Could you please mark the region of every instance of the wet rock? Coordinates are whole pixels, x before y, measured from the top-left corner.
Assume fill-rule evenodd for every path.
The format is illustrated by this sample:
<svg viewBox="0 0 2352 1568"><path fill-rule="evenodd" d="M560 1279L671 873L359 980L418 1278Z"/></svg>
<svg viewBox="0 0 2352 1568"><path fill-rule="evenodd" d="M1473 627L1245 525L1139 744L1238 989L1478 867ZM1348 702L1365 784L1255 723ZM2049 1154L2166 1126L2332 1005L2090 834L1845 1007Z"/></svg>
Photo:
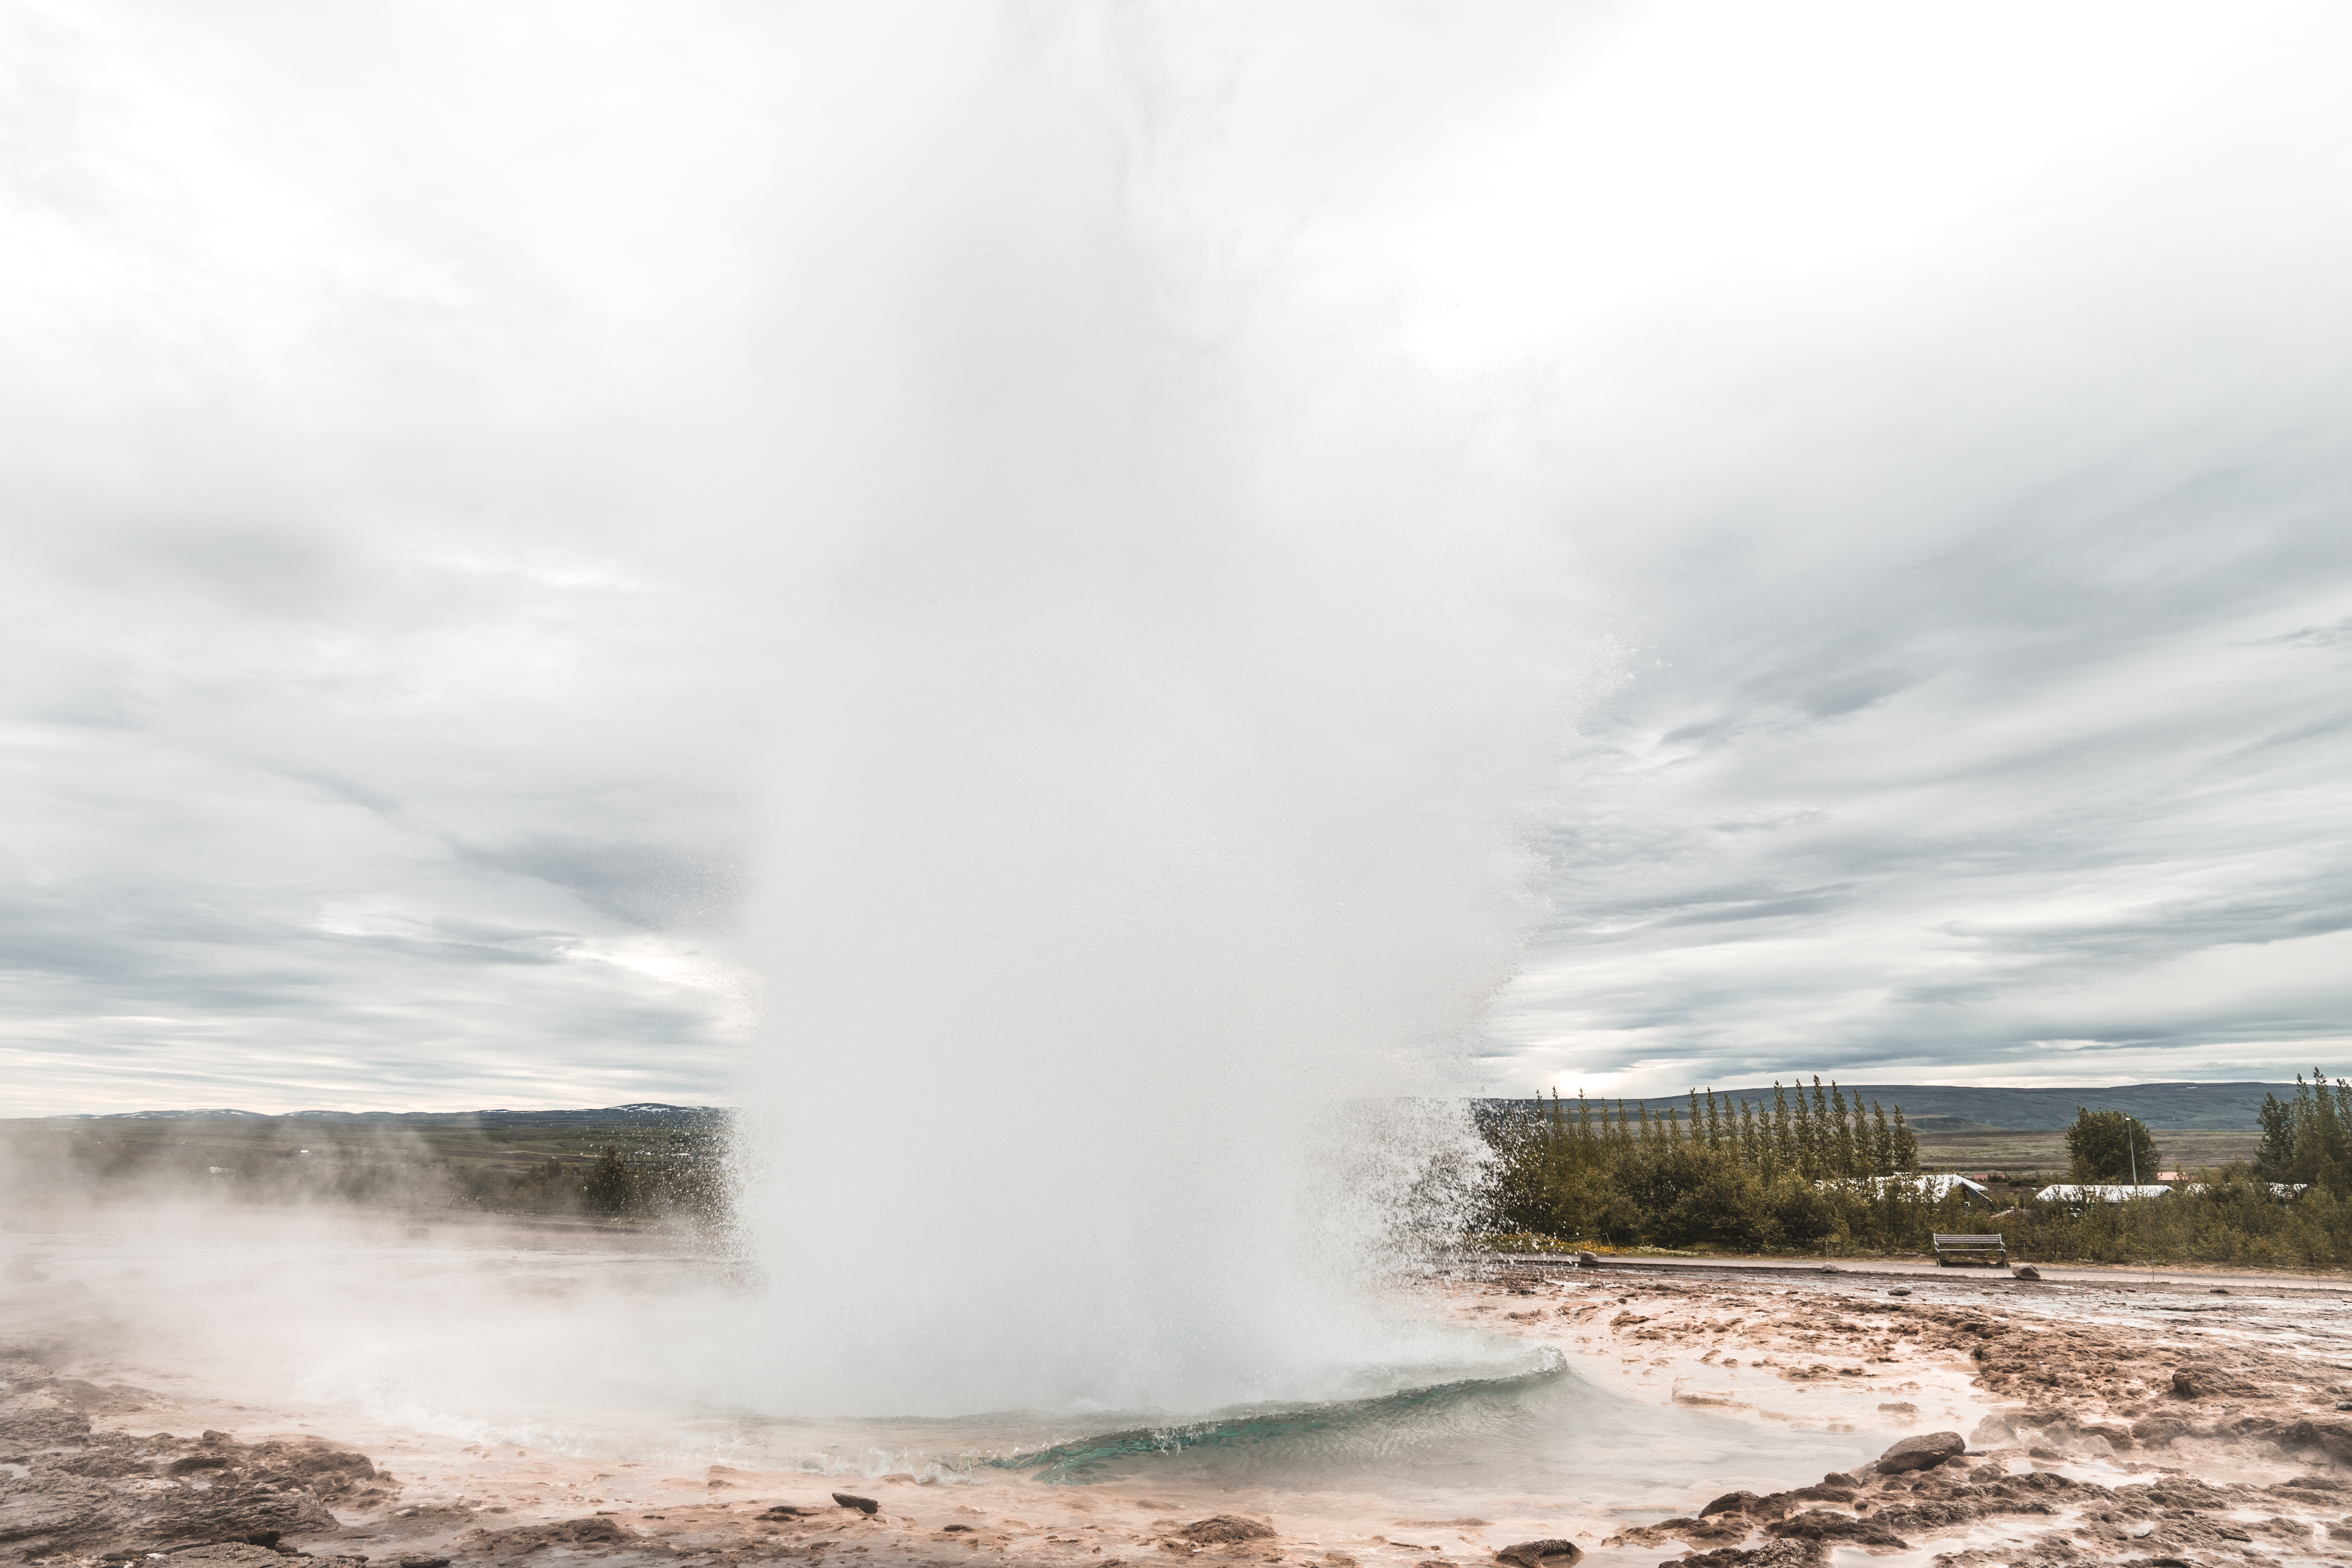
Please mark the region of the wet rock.
<svg viewBox="0 0 2352 1568"><path fill-rule="evenodd" d="M262 1568L266 1565L281 1568L285 1561L278 1552L270 1548L248 1542L221 1542L201 1544L173 1552L170 1558L173 1568L203 1564L210 1568Z"/></svg>
<svg viewBox="0 0 2352 1568"><path fill-rule="evenodd" d="M1882 1518L1868 1518L1815 1510L1778 1521L1766 1527L1766 1532L1777 1538L1901 1549L1907 1548L1909 1542L1895 1532Z"/></svg>
<svg viewBox="0 0 2352 1568"><path fill-rule="evenodd" d="M1265 1523L1238 1516L1220 1515L1196 1521L1182 1528L1178 1533L1183 1539L1196 1544L1222 1544L1272 1538L1276 1532Z"/></svg>
<svg viewBox="0 0 2352 1568"><path fill-rule="evenodd" d="M1958 1432L1946 1431L1901 1438L1885 1452L1875 1463L1880 1474L1894 1474L1931 1468L1963 1453L1968 1445Z"/></svg>
<svg viewBox="0 0 2352 1568"><path fill-rule="evenodd" d="M112 1513L113 1491L99 1482L83 1478L39 1473L22 1479L0 1478L0 1542L21 1545L15 1554L31 1558L68 1544L76 1534L103 1521Z"/></svg>
<svg viewBox="0 0 2352 1568"><path fill-rule="evenodd" d="M2042 1277L2038 1269L2030 1265L2021 1265L2011 1268L2012 1278L2026 1280L2040 1280Z"/></svg>
<svg viewBox="0 0 2352 1568"><path fill-rule="evenodd" d="M1748 1490L1738 1490L1719 1497L1707 1503L1700 1511L1699 1517L1703 1519L1731 1512L1746 1513L1761 1500L1759 1495Z"/></svg>
<svg viewBox="0 0 2352 1568"><path fill-rule="evenodd" d="M551 1547L577 1548L634 1544L636 1539L608 1517L597 1516L571 1520L551 1524L492 1531L477 1528L467 1531L452 1543L457 1552L465 1556L515 1557Z"/></svg>
<svg viewBox="0 0 2352 1568"><path fill-rule="evenodd" d="M1890 1532L1920 1532L1953 1528L1969 1523L1980 1516L1980 1509L1967 1501L1929 1500L1899 1503L1881 1510L1874 1517L1877 1523ZM2045 1505L2036 1504L2023 1511L2035 1512L2055 1512ZM2000 1513L2013 1510L1999 1508Z"/></svg>
<svg viewBox="0 0 2352 1568"><path fill-rule="evenodd" d="M856 1495L835 1492L830 1494L834 1502L841 1507L854 1509L868 1516L878 1513L879 1506L877 1500Z"/></svg>
<svg viewBox="0 0 2352 1568"><path fill-rule="evenodd" d="M1660 1564L1660 1568L1818 1568L1827 1553L1819 1542L1789 1539L1773 1541L1756 1550L1721 1548L1691 1555L1672 1563Z"/></svg>
<svg viewBox="0 0 2352 1568"><path fill-rule="evenodd" d="M80 1446L89 1442L92 1432L88 1417L76 1412L51 1408L22 1410L0 1416L0 1451L10 1454Z"/></svg>
<svg viewBox="0 0 2352 1568"><path fill-rule="evenodd" d="M1582 1549L1568 1540L1549 1538L1522 1542L1501 1549L1495 1553L1496 1561L1517 1565L1517 1568L1566 1568L1582 1555Z"/></svg>
<svg viewBox="0 0 2352 1568"><path fill-rule="evenodd" d="M322 1533L340 1528L331 1512L314 1496L299 1489L217 1488L212 1492L169 1496L164 1511L142 1521L142 1528L155 1540L173 1542L198 1540L239 1539L272 1530L285 1535Z"/></svg>
<svg viewBox="0 0 2352 1568"><path fill-rule="evenodd" d="M311 1436L255 1445L239 1455L239 1467L251 1478L282 1485L298 1485L321 1497L334 1499L352 1495L380 1478L371 1459L363 1454Z"/></svg>
<svg viewBox="0 0 2352 1568"><path fill-rule="evenodd" d="M2278 1437L2281 1447L2291 1449L2317 1447L2339 1461L2352 1462L2352 1420L2324 1418L2299 1420L2284 1428Z"/></svg>
<svg viewBox="0 0 2352 1568"><path fill-rule="evenodd" d="M83 1452L59 1460L52 1467L59 1472L100 1479L118 1479L133 1477L144 1478L153 1473L154 1462L135 1453L113 1447Z"/></svg>
<svg viewBox="0 0 2352 1568"><path fill-rule="evenodd" d="M2248 1376L2242 1367L2209 1363L2199 1363L2177 1367L2171 1375L2172 1390L2176 1396L2191 1399L2220 1397L2258 1397L2272 1392L2266 1384Z"/></svg>
<svg viewBox="0 0 2352 1568"><path fill-rule="evenodd" d="M1907 1297L1912 1294L1911 1289L1906 1287L1895 1287L1889 1289L1886 1294L1893 1297Z"/></svg>

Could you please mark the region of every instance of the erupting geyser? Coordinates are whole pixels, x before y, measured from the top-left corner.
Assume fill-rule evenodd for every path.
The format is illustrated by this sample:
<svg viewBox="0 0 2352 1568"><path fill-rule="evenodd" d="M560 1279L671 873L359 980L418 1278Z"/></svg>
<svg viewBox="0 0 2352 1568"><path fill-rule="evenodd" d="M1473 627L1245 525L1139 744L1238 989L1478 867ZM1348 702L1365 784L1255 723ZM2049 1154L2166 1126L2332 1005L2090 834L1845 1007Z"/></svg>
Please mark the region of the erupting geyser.
<svg viewBox="0 0 2352 1568"><path fill-rule="evenodd" d="M1558 726L1567 659L1503 603L1519 529L1476 473L1472 435L1391 365L1295 308L1270 268L1239 272L1174 239L1185 208L1187 109L1140 83L1108 40L1069 41L966 91L952 189L915 224L904 347L881 372L850 546L835 576L778 804L764 915L765 1019L746 1100L746 1229L770 1284L767 1405L812 1414L940 1414L1009 1408L1175 1410L1366 1392L1464 1350L1379 1308L1374 1292L1403 1244L1447 1226L1476 1152L1461 1104L1463 1049L1525 923L1517 832Z"/></svg>

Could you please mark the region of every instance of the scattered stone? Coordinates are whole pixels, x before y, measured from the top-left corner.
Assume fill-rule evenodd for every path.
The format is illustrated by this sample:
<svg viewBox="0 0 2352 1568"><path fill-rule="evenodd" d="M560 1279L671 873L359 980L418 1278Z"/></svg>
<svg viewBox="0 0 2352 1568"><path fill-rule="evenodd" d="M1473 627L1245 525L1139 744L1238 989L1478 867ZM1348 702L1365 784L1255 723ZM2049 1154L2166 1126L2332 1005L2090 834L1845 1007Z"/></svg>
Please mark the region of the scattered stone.
<svg viewBox="0 0 2352 1568"><path fill-rule="evenodd" d="M2019 1279L2029 1280L2040 1280L2042 1277L2037 1268L2030 1265L2021 1265L2012 1268L2012 1277Z"/></svg>
<svg viewBox="0 0 2352 1568"><path fill-rule="evenodd" d="M877 1500L851 1494L835 1492L831 1494L833 1501L841 1507L854 1509L868 1516L877 1514L880 1506Z"/></svg>
<svg viewBox="0 0 2352 1568"><path fill-rule="evenodd" d="M1597 1266L1601 1260L1597 1254L1588 1250L1582 1250L1576 1254L1575 1261L1579 1267Z"/></svg>
<svg viewBox="0 0 2352 1568"><path fill-rule="evenodd" d="M1906 1297L1913 1293L1909 1287L1895 1287L1889 1289L1886 1294L1895 1297Z"/></svg>
<svg viewBox="0 0 2352 1568"><path fill-rule="evenodd" d="M941 1527L943 1532L952 1533L959 1532L972 1532L976 1527L968 1524L959 1523L951 1523Z"/></svg>
<svg viewBox="0 0 2352 1568"><path fill-rule="evenodd" d="M1880 1474L1892 1474L1932 1468L1966 1452L1967 1444L1958 1432L1947 1431L1909 1436L1899 1440L1886 1450L1875 1463Z"/></svg>
<svg viewBox="0 0 2352 1568"><path fill-rule="evenodd" d="M2334 1407L2339 1412L2347 1411L2352 1411L2352 1400L2338 1401Z"/></svg>
<svg viewBox="0 0 2352 1568"><path fill-rule="evenodd" d="M1179 1533L1186 1541L1198 1544L1224 1544L1274 1537L1276 1532L1267 1524L1237 1516L1220 1515L1196 1521L1184 1527Z"/></svg>
<svg viewBox="0 0 2352 1568"><path fill-rule="evenodd" d="M2211 1289L2210 1293L2217 1295L2228 1295L2231 1293L2227 1288L2215 1287Z"/></svg>
<svg viewBox="0 0 2352 1568"><path fill-rule="evenodd" d="M416 1554L401 1556L398 1560L399 1568L447 1568L451 1559L445 1555Z"/></svg>
<svg viewBox="0 0 2352 1568"><path fill-rule="evenodd" d="M1583 1555L1582 1549L1570 1541L1554 1538L1526 1542L1501 1549L1495 1553L1496 1561L1515 1564L1518 1568L1564 1568Z"/></svg>

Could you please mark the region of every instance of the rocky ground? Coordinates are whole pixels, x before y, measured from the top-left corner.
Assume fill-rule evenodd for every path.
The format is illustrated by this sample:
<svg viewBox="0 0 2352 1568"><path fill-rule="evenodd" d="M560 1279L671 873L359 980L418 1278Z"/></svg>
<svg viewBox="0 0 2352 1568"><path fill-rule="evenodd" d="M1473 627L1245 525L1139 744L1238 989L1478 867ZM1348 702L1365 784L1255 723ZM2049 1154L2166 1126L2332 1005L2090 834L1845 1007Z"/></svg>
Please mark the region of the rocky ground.
<svg viewBox="0 0 2352 1568"><path fill-rule="evenodd" d="M1684 1278L1581 1271L1562 1278L1504 1277L1454 1309L1466 1317L1559 1343L1588 1372L1654 1401L1723 1408L1792 1427L1952 1426L1900 1441L1878 1462L1782 1493L1720 1495L1687 1514L1621 1532L1603 1547L1657 1547L1706 1568L1768 1568L1818 1562L1838 1547L1948 1568L2051 1568L2113 1563L2145 1568L2352 1560L2352 1306L2339 1291L2251 1296L2213 1286L2045 1285L1966 1274L1931 1283Z"/></svg>
<svg viewBox="0 0 2352 1568"><path fill-rule="evenodd" d="M1880 1460L1779 1493L1727 1492L1688 1477L1686 1512L1637 1523L1603 1506L1548 1520L1389 1519L1377 1500L1254 1493L1184 1504L1107 1488L1040 1488L1014 1479L960 1487L887 1475L836 1495L818 1477L715 1466L690 1475L386 1432L317 1436L290 1412L254 1412L136 1382L64 1336L0 1342L0 1562L285 1568L287 1557L321 1559L321 1568L437 1568L444 1563L728 1564L826 1557L874 1564L1007 1561L1115 1565L1202 1555L1214 1561L1445 1565L1501 1559L1528 1568L1691 1563L1695 1568L1811 1568L1874 1560L1892 1568L2219 1568L2352 1560L2352 1300L2336 1295L2015 1284L2003 1276L1895 1284L1833 1274L1813 1279L1695 1279L1580 1270L1564 1277L1498 1276L1440 1284L1433 1308L1496 1331L1557 1344L1586 1375L1654 1405L1715 1409L1763 1428L1908 1433Z"/></svg>

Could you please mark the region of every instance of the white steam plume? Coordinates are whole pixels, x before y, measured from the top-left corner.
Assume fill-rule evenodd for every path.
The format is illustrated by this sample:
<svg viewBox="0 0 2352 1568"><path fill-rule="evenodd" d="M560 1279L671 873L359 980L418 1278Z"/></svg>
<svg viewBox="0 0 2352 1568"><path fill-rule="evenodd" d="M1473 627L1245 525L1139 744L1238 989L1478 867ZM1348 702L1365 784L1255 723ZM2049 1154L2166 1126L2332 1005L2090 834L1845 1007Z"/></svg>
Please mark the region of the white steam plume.
<svg viewBox="0 0 2352 1568"><path fill-rule="evenodd" d="M772 1285L774 1399L813 1413L932 1414L1017 1407L1198 1409L1244 1399L1328 1394L1425 1352L1367 1305L1419 1179L1469 1152L1463 1113L1403 1109L1462 1089L1463 1046L1513 963L1525 917L1520 830L1580 666L1555 621L1511 596L1535 543L1505 485L1476 477L1499 462L1491 434L1286 298L1278 267L1183 234L1189 169L1219 119L1152 67L1133 35L1072 12L957 82L955 175L899 237L923 263L893 273L904 346L845 447L870 464L816 645L806 721L786 772L765 900L766 1019L747 1092L748 1233Z"/></svg>

